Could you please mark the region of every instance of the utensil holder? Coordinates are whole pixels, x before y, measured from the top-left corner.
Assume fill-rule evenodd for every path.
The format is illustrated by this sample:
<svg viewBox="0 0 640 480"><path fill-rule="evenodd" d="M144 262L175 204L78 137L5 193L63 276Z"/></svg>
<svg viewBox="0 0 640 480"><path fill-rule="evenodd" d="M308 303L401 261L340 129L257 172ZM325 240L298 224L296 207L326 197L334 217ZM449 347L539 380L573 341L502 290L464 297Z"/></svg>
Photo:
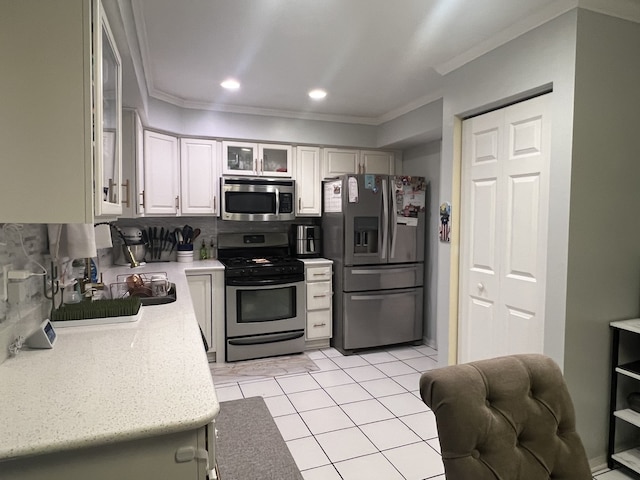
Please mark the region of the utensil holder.
<svg viewBox="0 0 640 480"><path fill-rule="evenodd" d="M177 262L189 263L194 261L193 244L182 244L177 246Z"/></svg>

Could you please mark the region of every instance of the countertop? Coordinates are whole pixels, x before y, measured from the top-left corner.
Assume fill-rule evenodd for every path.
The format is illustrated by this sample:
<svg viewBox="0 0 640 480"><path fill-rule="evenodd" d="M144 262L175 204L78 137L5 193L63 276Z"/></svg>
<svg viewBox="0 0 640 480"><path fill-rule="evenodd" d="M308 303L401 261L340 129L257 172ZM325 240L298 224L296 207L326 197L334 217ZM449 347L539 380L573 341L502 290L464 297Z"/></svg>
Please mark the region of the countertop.
<svg viewBox="0 0 640 480"><path fill-rule="evenodd" d="M36 455L137 439L199 428L213 420L220 410L206 355L192 305L185 273L224 269L218 261L209 260L187 263L170 262L149 264L136 268L114 267L103 272L105 284L113 283L117 274L137 272L166 272L170 281L176 284L177 302L162 305L144 306L142 316L137 322L103 325L56 328L57 338L53 348L48 350L32 350L25 347L16 357L10 358L0 365L0 461L31 455Z"/></svg>

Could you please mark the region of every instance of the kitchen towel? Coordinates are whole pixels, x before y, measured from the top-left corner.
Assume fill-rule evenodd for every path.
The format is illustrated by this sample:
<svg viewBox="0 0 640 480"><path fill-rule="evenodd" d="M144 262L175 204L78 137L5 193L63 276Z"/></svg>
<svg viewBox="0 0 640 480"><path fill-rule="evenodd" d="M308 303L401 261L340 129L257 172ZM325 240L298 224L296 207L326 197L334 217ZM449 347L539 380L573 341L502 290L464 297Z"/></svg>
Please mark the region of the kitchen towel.
<svg viewBox="0 0 640 480"><path fill-rule="evenodd" d="M56 261L64 257L73 259L80 258L92 258L97 256L95 228L93 224L48 224L49 250L52 258Z"/></svg>

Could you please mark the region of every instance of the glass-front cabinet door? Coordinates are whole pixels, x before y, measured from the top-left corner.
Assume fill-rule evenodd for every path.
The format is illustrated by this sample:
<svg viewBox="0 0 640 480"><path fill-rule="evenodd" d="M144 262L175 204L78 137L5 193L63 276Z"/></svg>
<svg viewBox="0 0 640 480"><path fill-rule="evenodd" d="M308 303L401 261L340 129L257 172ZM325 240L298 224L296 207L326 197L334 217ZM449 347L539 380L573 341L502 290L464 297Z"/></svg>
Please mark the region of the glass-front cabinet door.
<svg viewBox="0 0 640 480"><path fill-rule="evenodd" d="M94 126L95 142L94 146L95 198L96 216L122 215L121 197L121 97L121 61L105 14L101 3L97 1L95 23L101 27L94 29L95 61L95 81Z"/></svg>
<svg viewBox="0 0 640 480"><path fill-rule="evenodd" d="M288 145L260 144L258 157L259 161L259 166L261 174L267 176L271 176L292 177L292 147Z"/></svg>
<svg viewBox="0 0 640 480"><path fill-rule="evenodd" d="M223 141L223 175L232 175L268 176L287 177L292 177L292 147L288 145L264 144L251 143L228 141Z"/></svg>
<svg viewBox="0 0 640 480"><path fill-rule="evenodd" d="M258 164L257 157L258 151L257 144L240 142L227 141L223 141L223 174L228 175L258 175Z"/></svg>

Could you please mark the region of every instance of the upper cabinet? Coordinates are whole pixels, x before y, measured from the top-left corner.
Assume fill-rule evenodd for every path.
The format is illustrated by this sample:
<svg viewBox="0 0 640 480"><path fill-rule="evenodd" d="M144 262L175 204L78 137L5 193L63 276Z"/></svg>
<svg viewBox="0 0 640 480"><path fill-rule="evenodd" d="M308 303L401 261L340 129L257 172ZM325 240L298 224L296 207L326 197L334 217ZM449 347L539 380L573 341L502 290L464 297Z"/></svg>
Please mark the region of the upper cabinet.
<svg viewBox="0 0 640 480"><path fill-rule="evenodd" d="M144 214L143 194L144 190L143 128L139 117L136 111L132 109L123 109L122 118L122 172L123 178L121 194L121 201L123 209L123 217L128 218L133 218Z"/></svg>
<svg viewBox="0 0 640 480"><path fill-rule="evenodd" d="M323 178L330 178L348 174L380 174L391 175L395 173L395 166L394 153L390 152L333 148L325 148L323 160Z"/></svg>
<svg viewBox="0 0 640 480"><path fill-rule="evenodd" d="M212 140L176 137L152 131L144 131L144 189L142 193L145 215L175 216L180 215L219 215L219 174L218 170L219 142Z"/></svg>
<svg viewBox="0 0 640 480"><path fill-rule="evenodd" d="M295 157L296 205L296 216L321 216L321 199L322 184L320 164L320 151L319 147L299 146L295 148Z"/></svg>
<svg viewBox="0 0 640 480"><path fill-rule="evenodd" d="M218 215L220 181L219 183L217 141L188 138L182 138L180 142L181 188L181 215L196 215L201 214Z"/></svg>
<svg viewBox="0 0 640 480"><path fill-rule="evenodd" d="M244 175L255 176L288 177L292 177L292 147L289 145L263 144L231 141L222 141L223 175Z"/></svg>
<svg viewBox="0 0 640 480"><path fill-rule="evenodd" d="M122 131L121 116L122 112L121 95L121 84L122 70L120 57L101 3L96 8L97 15L94 24L101 27L93 29L95 50L100 53L100 61L95 62L95 120L95 160L94 164L95 172L95 203L97 216L110 215L122 215L121 194L121 139Z"/></svg>
<svg viewBox="0 0 640 480"><path fill-rule="evenodd" d="M0 56L2 63L0 106L0 143L4 160L9 167L0 176L0 217L3 222L48 223L93 223L98 215L115 216L120 215L120 141L120 76L120 59L101 5L95 0L71 0L63 2L43 2L39 0L3 2L3 13L0 17Z"/></svg>
<svg viewBox="0 0 640 480"><path fill-rule="evenodd" d="M382 151L368 151L362 150L360 153L359 173L370 174L384 174L393 175L395 172L395 168L394 153Z"/></svg>
<svg viewBox="0 0 640 480"><path fill-rule="evenodd" d="M180 172L178 138L176 137L151 131L144 131L144 183L143 200L145 215L177 215L180 211Z"/></svg>

